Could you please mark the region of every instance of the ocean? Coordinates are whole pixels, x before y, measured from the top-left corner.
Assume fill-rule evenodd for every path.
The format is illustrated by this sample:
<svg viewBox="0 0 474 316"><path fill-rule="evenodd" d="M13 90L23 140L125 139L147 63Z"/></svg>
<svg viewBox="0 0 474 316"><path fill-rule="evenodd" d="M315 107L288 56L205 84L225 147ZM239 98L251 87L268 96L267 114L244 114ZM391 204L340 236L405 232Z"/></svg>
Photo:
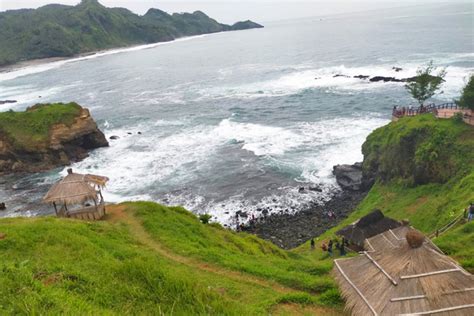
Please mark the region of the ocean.
<svg viewBox="0 0 474 316"><path fill-rule="evenodd" d="M110 181L105 192L107 202L134 200L151 200L170 205L181 205L197 213L208 213L223 224L230 224L238 210L259 216L263 208L275 212L297 212L314 203L323 203L339 190L332 172L332 165L362 161L361 145L371 131L390 122L392 107L414 104L401 83L374 83L352 77L356 75L406 77L415 76L417 68L432 60L436 66L446 67L447 74L442 93L431 100L437 102L451 101L458 96L470 73L474 72L473 13L471 4L442 5L438 4L265 23L265 28L192 37L171 42L110 51L94 55L33 66L6 73L0 73L0 100L13 99L19 103L0 105L0 110L21 110L36 103L75 101L88 108L107 137L120 136L110 142L110 147L93 151L88 158L71 166L75 171L109 176ZM9 207L0 216L34 216L54 213L50 206L41 204L41 198L50 185L66 174L65 167L42 173L0 177L0 199ZM314 186L321 190L307 190Z"/></svg>

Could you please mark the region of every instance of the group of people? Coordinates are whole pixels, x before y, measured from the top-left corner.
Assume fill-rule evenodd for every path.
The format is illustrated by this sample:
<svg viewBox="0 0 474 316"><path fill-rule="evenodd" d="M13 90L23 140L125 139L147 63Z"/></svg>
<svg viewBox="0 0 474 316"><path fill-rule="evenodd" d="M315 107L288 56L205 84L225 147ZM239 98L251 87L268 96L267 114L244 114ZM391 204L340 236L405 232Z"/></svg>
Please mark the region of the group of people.
<svg viewBox="0 0 474 316"><path fill-rule="evenodd" d="M348 242L343 236L341 242L338 241L340 240L334 239L336 240L330 239L327 243L325 242L321 245L321 249L328 252L329 256L333 256L334 249L339 251L340 255L341 256L345 256L347 252L346 251L346 247L350 246ZM314 239L311 239L310 244L312 249L316 248L315 247L315 243Z"/></svg>
<svg viewBox="0 0 474 316"><path fill-rule="evenodd" d="M422 105L421 106L417 108L407 107L403 107L399 108L396 106L393 107L393 116L399 117L406 116L411 116L419 114L421 114L429 112L429 108L426 107Z"/></svg>

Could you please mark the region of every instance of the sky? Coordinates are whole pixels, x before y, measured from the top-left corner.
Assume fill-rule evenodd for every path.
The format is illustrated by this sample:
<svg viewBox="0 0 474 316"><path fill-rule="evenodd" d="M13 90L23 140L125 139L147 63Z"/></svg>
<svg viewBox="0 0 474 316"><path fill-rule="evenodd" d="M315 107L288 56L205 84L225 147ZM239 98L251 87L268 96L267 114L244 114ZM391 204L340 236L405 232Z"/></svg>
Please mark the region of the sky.
<svg viewBox="0 0 474 316"><path fill-rule="evenodd" d="M158 8L170 13L177 12L192 12L198 10L204 11L205 13L223 23L233 23L237 21L250 19L259 22L266 22L298 18L364 11L378 9L417 5L428 3L440 3L469 2L469 0L374 0L298 0L294 1L282 0L273 1L269 0L194 0L98 0L107 7L124 7L138 14L144 14L150 8ZM23 8L36 8L51 3L74 5L80 2L80 0L0 0L0 11Z"/></svg>

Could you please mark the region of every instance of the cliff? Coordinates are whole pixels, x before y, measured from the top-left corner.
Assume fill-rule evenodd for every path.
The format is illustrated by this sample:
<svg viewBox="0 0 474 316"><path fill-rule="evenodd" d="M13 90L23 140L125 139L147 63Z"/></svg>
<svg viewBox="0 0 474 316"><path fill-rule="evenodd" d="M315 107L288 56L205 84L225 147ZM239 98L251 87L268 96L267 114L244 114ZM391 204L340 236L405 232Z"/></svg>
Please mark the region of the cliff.
<svg viewBox="0 0 474 316"><path fill-rule="evenodd" d="M474 165L474 129L460 120L452 119L438 119L429 114L412 117L406 117L378 129L369 135L362 147L362 151L364 155L363 168L363 177L365 182L373 183L377 181L387 183L394 180L398 180L409 186L413 186L434 183L444 183L456 176L471 170Z"/></svg>
<svg viewBox="0 0 474 316"><path fill-rule="evenodd" d="M108 146L108 143L104 135L98 128L89 111L75 103L64 104L59 103L55 104L39 104L29 108L24 112L15 112L11 111L0 113L0 175L15 172L35 172L45 170L64 165L68 165L72 162L81 160L88 156L88 151L96 148Z"/></svg>

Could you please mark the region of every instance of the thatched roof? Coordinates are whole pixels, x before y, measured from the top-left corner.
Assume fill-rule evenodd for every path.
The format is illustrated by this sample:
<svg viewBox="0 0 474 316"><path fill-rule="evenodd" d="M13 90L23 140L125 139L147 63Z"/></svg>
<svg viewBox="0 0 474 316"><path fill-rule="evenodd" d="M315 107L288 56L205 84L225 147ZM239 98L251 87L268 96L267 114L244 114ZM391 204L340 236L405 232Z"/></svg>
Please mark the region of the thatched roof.
<svg viewBox="0 0 474 316"><path fill-rule="evenodd" d="M345 239L354 244L360 247L364 247L364 242L366 239L381 233L390 229L393 229L400 226L400 222L385 216L380 210L376 209L367 215L361 218L355 222L347 226L336 232L336 234L345 237Z"/></svg>
<svg viewBox="0 0 474 316"><path fill-rule="evenodd" d="M49 203L53 202L70 204L81 203L90 199L96 200L97 196L96 187L104 187L109 179L106 177L88 174L80 174L74 173L69 168L67 176L52 186L43 199L44 202Z"/></svg>
<svg viewBox="0 0 474 316"><path fill-rule="evenodd" d="M366 242L368 249L355 258L335 260L334 273L346 303L346 308L354 315L470 315L474 315L474 276L465 271L452 259L442 253L427 237L418 248L413 248L409 245L404 237L411 228L404 226L386 232L371 238Z"/></svg>

